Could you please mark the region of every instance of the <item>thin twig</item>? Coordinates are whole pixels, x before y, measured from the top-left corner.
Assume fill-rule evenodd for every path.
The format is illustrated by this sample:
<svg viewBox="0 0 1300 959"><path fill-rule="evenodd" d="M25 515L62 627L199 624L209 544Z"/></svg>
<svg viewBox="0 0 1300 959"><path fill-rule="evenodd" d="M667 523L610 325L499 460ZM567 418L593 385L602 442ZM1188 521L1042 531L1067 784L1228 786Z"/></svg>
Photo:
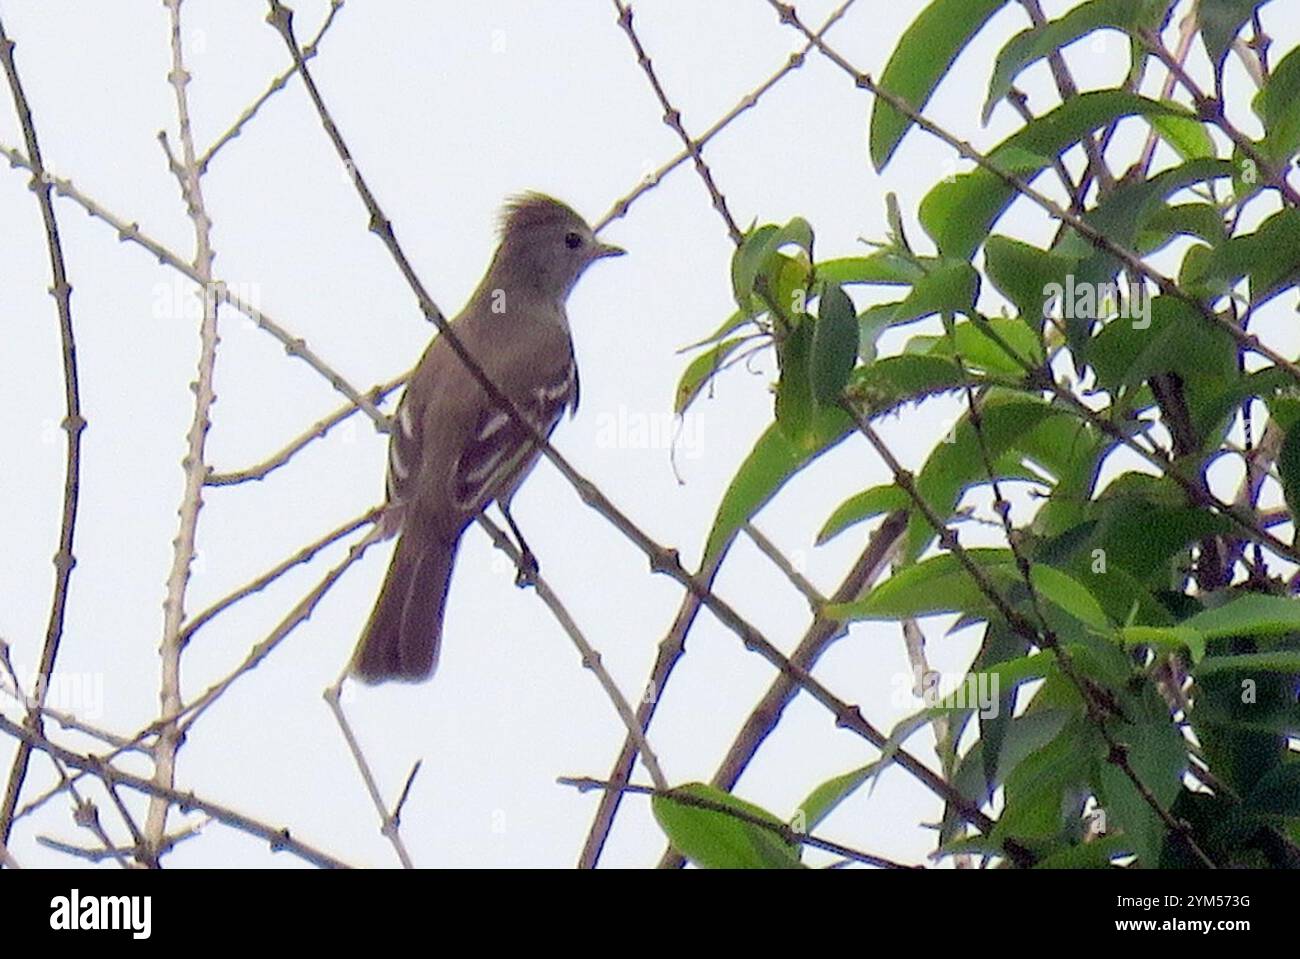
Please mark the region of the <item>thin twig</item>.
<svg viewBox="0 0 1300 959"><path fill-rule="evenodd" d="M285 465L298 453L315 440L323 439L332 429L349 419L360 410L359 404L349 402L330 415L319 420L284 447L266 459L250 467L226 473L210 473L205 483L210 486L228 486L263 479L273 471ZM385 383L374 387L365 394L366 399L377 406L393 392L405 384L409 378L411 370Z"/></svg>
<svg viewBox="0 0 1300 959"><path fill-rule="evenodd" d="M364 537L352 546L344 559L327 573L315 587L295 605L268 636L253 647L238 667L194 699L179 714L164 717L142 730L140 736L153 731L161 723L184 719L181 729L183 736L213 703L240 678L255 668L299 625L309 619L320 601L351 566L360 560L369 547L381 539L379 527L374 525Z"/></svg>
<svg viewBox="0 0 1300 959"><path fill-rule="evenodd" d="M688 134L682 122L680 110L673 106L656 74L651 61L633 27L633 12L631 7L620 0L611 0L618 14L618 23L626 34L636 54L638 63L645 74L663 110L663 120L681 139L686 150L690 153L696 169L710 197L713 206L722 218L733 243L740 244L743 236L730 212L726 199L717 186L710 168L704 159L701 145Z"/></svg>
<svg viewBox="0 0 1300 959"><path fill-rule="evenodd" d="M80 770L104 782L126 787L146 795L159 798L183 811L198 810L231 827L267 841L274 851L288 851L314 865L329 868L347 868L345 863L293 838L287 828L275 828L222 805L201 798L192 793L159 786L151 780L123 771L93 756L86 756L60 746L35 732L12 722L0 714L0 731L28 744L34 749L47 754L72 768Z"/></svg>
<svg viewBox="0 0 1300 959"><path fill-rule="evenodd" d="M212 222L205 206L192 133L187 88L190 78L184 62L181 28L181 0L164 0L170 15L171 68L167 78L174 91L182 156L180 162L168 155L182 185L182 192L195 234L194 265L203 294L203 314L200 326L200 350L194 389L194 409L187 437L186 455L182 462L184 485L178 513L180 526L173 542L173 559L166 583L161 659L160 702L162 715L178 714L182 707L180 668L186 592L197 547L197 534L204 482L207 476L206 441L211 425L211 409L216 400L214 380L218 339L216 301L208 293L212 283L212 263L215 255L211 243ZM162 726L154 746L155 783L164 789L174 786L176 757L182 741L176 724L169 723ZM169 804L156 794L150 801L144 829L146 849L156 857L164 837Z"/></svg>
<svg viewBox="0 0 1300 959"><path fill-rule="evenodd" d="M1109 193L1116 183L1104 159L1104 147L1100 146L1090 132L1082 137L1082 144L1088 160L1089 171L1098 184L1101 194ZM1063 103L1078 95L1078 87L1060 50L1054 48L1048 55L1048 65ZM1048 23L1038 0L1019 0L1036 29ZM1085 197L1077 187L1072 187L1067 179L1067 185L1081 210Z"/></svg>
<svg viewBox="0 0 1300 959"><path fill-rule="evenodd" d="M776 677L745 720L711 780L713 786L726 791L732 791L762 745L776 728L789 704L794 700L799 688L784 675ZM900 547L907 527L907 512L898 511L888 515L869 538L864 549L830 599L831 604L850 603L860 598L880 576ZM846 623L819 611L790 657L791 661L810 671L830 645L847 633ZM685 863L671 848L662 855L659 865L663 868L677 868Z"/></svg>
<svg viewBox="0 0 1300 959"><path fill-rule="evenodd" d="M106 849L84 847L45 836L37 836L36 841L47 848L95 863L100 863L107 859L133 855L137 852L137 848L125 847L113 847ZM202 825L189 826L175 834L165 837L161 848L164 853L169 851L185 839L192 838L200 834Z"/></svg>
<svg viewBox="0 0 1300 959"><path fill-rule="evenodd" d="M163 726L190 717L181 730L182 739L196 718L242 676L254 668L299 625L310 617L316 606L349 567L359 560L370 546L379 539L377 529L372 529L367 535L350 549L347 557L337 566L329 571L317 585L286 616L270 635L253 648L239 667L208 689L178 713L157 718L104 757L107 761L126 751L138 748L148 738L155 737ZM15 819L31 814L69 786L66 782L55 785L20 810Z"/></svg>
<svg viewBox="0 0 1300 959"><path fill-rule="evenodd" d="M1169 51L1152 31L1144 29L1137 32L1138 38L1161 62L1191 97L1201 118L1218 127L1233 143L1238 150L1254 164L1266 183L1278 191L1289 206L1300 206L1300 195L1286 178L1286 168L1277 166L1261 152L1257 145L1228 119L1221 99L1210 96L1203 92L1179 59Z"/></svg>
<svg viewBox="0 0 1300 959"><path fill-rule="evenodd" d="M671 159L642 178L632 190L614 203L608 212L597 221L594 228L599 233L615 220L625 217L633 203L643 195L660 184L665 176L690 159L719 133L728 127L742 114L756 106L760 99L789 74L803 65L814 44L809 40L800 51L790 54L781 67L743 97L702 134L681 150ZM821 36L843 17L856 0L844 0L819 28L817 35Z"/></svg>
<svg viewBox="0 0 1300 959"><path fill-rule="evenodd" d="M302 548L260 576L229 594L186 622L181 633L182 645L188 644L195 633L213 618L239 601L262 590L296 566L308 563L317 553L365 525L376 521L383 510L375 508L349 521Z"/></svg>
<svg viewBox="0 0 1300 959"><path fill-rule="evenodd" d="M731 806L677 789L666 790L634 784L615 783L586 777L560 777L557 782L585 791L594 789L609 790L650 796L724 815L772 832L787 843L810 846L856 862L887 869L913 869L922 867L910 866L872 854L863 852L810 834L801 832L784 823L774 822Z"/></svg>
<svg viewBox="0 0 1300 959"><path fill-rule="evenodd" d="M371 769L358 740L342 708L340 694L341 686L346 674L343 674L336 683L326 688L323 695L343 735L369 795L381 819L381 833L393 847L403 868L411 870L415 866L400 834L399 814L420 763L416 763L409 777L401 798L391 814L387 809Z"/></svg>
<svg viewBox="0 0 1300 959"><path fill-rule="evenodd" d="M55 721L61 728L76 731L95 738L107 745L116 747L129 745L124 737L81 720L73 714L47 705L36 707L34 699L12 685L12 682L2 682L0 686L0 692L12 698L28 709L37 707L41 715Z"/></svg>
<svg viewBox="0 0 1300 959"><path fill-rule="evenodd" d="M73 550L81 483L81 435L87 424L81 410L75 337L71 309L71 293L58 226L50 196L51 184L44 164L29 103L16 68L13 52L15 44L0 25L0 61L5 73L26 144L32 176L30 186L41 210L52 277L50 292L55 301L59 323L64 391L65 413L61 426L66 435L66 454L62 513L58 546L54 556L55 577L51 605L39 663L34 706L29 706L28 721L39 731L43 730L41 711L62 639L71 574L76 561ZM14 814L28 768L31 748L19 743L0 806L0 847L9 841Z"/></svg>
<svg viewBox="0 0 1300 959"><path fill-rule="evenodd" d="M338 392L361 408L381 430L387 430L388 418L343 376L308 346L306 340L293 334L267 314L232 291L227 283L220 279L214 279L205 287L207 295L213 298L218 305L227 305L247 318L278 341L287 354L305 362ZM69 199L93 217L111 226L117 234L120 241L139 246L164 265L173 269L202 286L202 279L194 266L162 243L142 231L138 223L129 221L115 214L76 187L71 180L46 173L55 195ZM27 155L0 142L0 153L12 166L36 173L37 169Z"/></svg>
<svg viewBox="0 0 1300 959"><path fill-rule="evenodd" d="M755 545L805 598L814 614L826 603L826 599L808 579L803 576L773 542L769 539L751 522L747 522L742 525L743 531Z"/></svg>
<svg viewBox="0 0 1300 959"><path fill-rule="evenodd" d="M643 764L655 785L660 788L668 788L668 782L662 771L657 758L625 697L604 666L601 655L588 641L558 597L539 573L531 573L530 578L538 596L550 610L578 651L583 666L594 674L614 707L628 734L635 742ZM504 552L517 565L523 560L517 545L481 513L477 523L486 531L496 547Z"/></svg>
<svg viewBox="0 0 1300 959"><path fill-rule="evenodd" d="M264 92L246 108L227 130L210 146L201 154L198 161L200 174L205 174L212 159L226 144L242 134L244 128L257 114L264 104L287 85L288 81L297 71L297 65L293 64L274 78ZM338 13L344 5L344 0L331 0L330 7L325 19L314 37L303 49L303 61L309 61L318 55L320 43L332 25Z"/></svg>

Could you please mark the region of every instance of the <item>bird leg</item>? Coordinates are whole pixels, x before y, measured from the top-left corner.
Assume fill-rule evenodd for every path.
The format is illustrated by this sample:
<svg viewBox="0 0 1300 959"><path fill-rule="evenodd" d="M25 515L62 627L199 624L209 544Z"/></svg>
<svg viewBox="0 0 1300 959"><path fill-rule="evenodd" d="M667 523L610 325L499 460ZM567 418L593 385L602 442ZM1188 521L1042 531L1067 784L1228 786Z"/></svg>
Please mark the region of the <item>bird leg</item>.
<svg viewBox="0 0 1300 959"><path fill-rule="evenodd" d="M516 585L521 588L533 585L540 570L538 562L523 536L512 516L508 505L498 504L502 514L514 535L520 551L520 555L517 565Z"/></svg>

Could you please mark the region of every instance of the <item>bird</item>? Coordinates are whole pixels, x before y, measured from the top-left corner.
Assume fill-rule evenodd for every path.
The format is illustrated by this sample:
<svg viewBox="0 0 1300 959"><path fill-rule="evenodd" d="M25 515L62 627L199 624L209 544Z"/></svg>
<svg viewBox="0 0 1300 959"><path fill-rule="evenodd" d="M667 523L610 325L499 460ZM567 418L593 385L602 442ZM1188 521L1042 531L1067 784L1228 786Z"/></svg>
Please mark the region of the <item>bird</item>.
<svg viewBox="0 0 1300 959"><path fill-rule="evenodd" d="M418 682L431 677L438 661L447 593L460 540L468 524L495 501L520 545L519 585L526 585L537 572L537 562L512 517L511 501L542 453L529 431L491 398L443 334L433 338L413 372L392 419L380 535L399 537L378 597L350 663L350 673L369 685L389 681ZM500 217L500 240L485 274L466 305L449 323L452 332L488 378L534 426L538 434L548 438L565 413L575 414L579 403L579 377L565 302L580 277L595 261L625 254L621 247L599 241L592 228L571 207L545 194L530 192L509 199Z"/></svg>

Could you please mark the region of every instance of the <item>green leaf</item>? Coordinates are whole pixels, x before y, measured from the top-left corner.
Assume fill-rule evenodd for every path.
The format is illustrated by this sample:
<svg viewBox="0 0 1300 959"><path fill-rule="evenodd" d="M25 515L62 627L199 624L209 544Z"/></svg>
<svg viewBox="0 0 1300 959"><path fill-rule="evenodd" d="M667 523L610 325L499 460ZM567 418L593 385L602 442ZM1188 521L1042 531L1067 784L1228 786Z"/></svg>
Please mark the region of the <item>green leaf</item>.
<svg viewBox="0 0 1300 959"><path fill-rule="evenodd" d="M1077 422L1065 411L1051 406L1039 398L1019 396L986 399L981 414L981 428L978 434L966 413L944 441L936 445L917 476L917 490L935 512L945 521L956 507L965 489L989 480L984 461L985 450L1000 478L1033 478L1034 474L1020 463L1025 457L1016 452L1036 429L1052 419L1067 422L1071 431L1077 428ZM919 557L937 534L923 513L918 511L911 517L904 555L909 561ZM1068 444L1059 452L1069 452Z"/></svg>
<svg viewBox="0 0 1300 959"><path fill-rule="evenodd" d="M934 0L916 18L904 32L879 79L880 87L900 97L919 112L923 110L931 95L961 52L994 14L1006 4L1008 0ZM884 98L876 97L872 113L869 140L872 163L879 172L889 160L912 123L910 119L887 103Z"/></svg>
<svg viewBox="0 0 1300 959"><path fill-rule="evenodd" d="M1265 178L1256 159L1245 152L1239 144L1234 144L1231 159L1233 170L1232 178L1234 203L1238 206L1257 195L1265 186Z"/></svg>
<svg viewBox="0 0 1300 959"><path fill-rule="evenodd" d="M1292 674L1300 674L1300 651L1286 650L1273 651L1222 656L1207 656L1200 662L1195 671L1198 678L1220 672L1232 672L1247 671Z"/></svg>
<svg viewBox="0 0 1300 959"><path fill-rule="evenodd" d="M1013 837L1019 839L1057 837L1063 828L1068 796L1073 795L1088 778L1097 746L1095 733L1075 715L1054 739L1024 757L1007 776L1005 782L1005 805L993 833L995 839Z"/></svg>
<svg viewBox="0 0 1300 959"><path fill-rule="evenodd" d="M985 667L980 671L992 677L996 677L1000 690L1004 692L1028 682L1043 678L1057 670L1058 664L1055 654L1044 649L1030 654Z"/></svg>
<svg viewBox="0 0 1300 959"><path fill-rule="evenodd" d="M1253 593L1248 593L1216 608L1207 610L1179 623L1181 627L1195 630L1209 640L1235 636L1270 637L1300 632L1300 600Z"/></svg>
<svg viewBox="0 0 1300 959"><path fill-rule="evenodd" d="M954 553L942 553L900 570L861 599L848 604L832 604L827 607L828 615L845 619L901 619L935 614L960 612L987 619L995 607ZM1030 566L1030 580L1037 595L1085 625L1107 633L1111 626L1099 603L1083 585L1064 572L1039 564ZM1009 549L969 548L964 550L999 596L1005 597L1008 586L1024 583Z"/></svg>
<svg viewBox="0 0 1300 959"><path fill-rule="evenodd" d="M992 672L1024 657L1031 647L1027 640L1002 624L988 624L980 648L970 666L964 684L969 684L974 678L974 688L978 692L982 686L995 701L992 710L983 707L977 712L979 732L978 746L982 754L977 760L986 782L995 782L1008 732L1014 721L1018 699L1018 683L1002 683L1002 676ZM959 832L952 806L948 802L940 834L941 843ZM959 722L951 724L948 739L955 745L961 741L965 726ZM944 765L950 780L959 772L961 761L955 758ZM979 799L981 805L987 797L982 794Z"/></svg>
<svg viewBox="0 0 1300 959"><path fill-rule="evenodd" d="M1155 626L1133 625L1121 627L1117 632L1118 638L1126 648L1144 646L1176 652L1184 648L1189 650L1194 662L1200 661L1205 652L1205 637L1196 630L1178 626Z"/></svg>
<svg viewBox="0 0 1300 959"><path fill-rule="evenodd" d="M1063 708L1036 709L1010 719L1006 726L993 775L989 777L984 752L989 744L982 740L976 743L961 760L953 779L953 784L963 796L972 802L982 805L988 801L999 786L1003 784L1025 760L1036 754L1059 736L1071 717L1071 710Z"/></svg>
<svg viewBox="0 0 1300 959"><path fill-rule="evenodd" d="M1136 242L1136 250L1145 255L1163 247L1179 235L1194 237L1202 240L1210 246L1216 246L1227 240L1227 232L1220 212L1211 204L1198 202L1172 205L1160 204L1145 218Z"/></svg>
<svg viewBox="0 0 1300 959"><path fill-rule="evenodd" d="M735 251L732 258L732 279L734 296L743 311L747 309L753 296L755 279L762 269L767 256L774 248L774 240L780 229L774 224L766 224L750 231Z"/></svg>
<svg viewBox="0 0 1300 959"><path fill-rule="evenodd" d="M751 314L744 310L738 310L733 313L712 333L708 337L676 350L679 355L704 346L712 345L726 338L741 327L750 322Z"/></svg>
<svg viewBox="0 0 1300 959"><path fill-rule="evenodd" d="M683 414L717 372L722 363L737 347L746 342L745 338L733 338L723 341L691 361L680 378L676 389L674 401L674 412L678 415Z"/></svg>
<svg viewBox="0 0 1300 959"><path fill-rule="evenodd" d="M791 477L847 436L852 426L850 418L839 409L825 409L815 417L813 434L816 441L809 447L799 446L791 442L775 423L766 430L735 474L721 501L705 547L701 568L705 567L729 545L740 527L769 502Z"/></svg>
<svg viewBox="0 0 1300 959"><path fill-rule="evenodd" d="M1046 565L1035 564L1030 567L1030 580L1037 593L1080 622L1099 631L1108 631L1111 625L1101 606L1091 592L1078 581L1066 573Z"/></svg>
<svg viewBox="0 0 1300 959"><path fill-rule="evenodd" d="M1279 377L1271 392L1257 394L1268 403L1269 417L1276 421L1280 428L1289 431L1300 425L1300 400L1290 387L1291 380L1289 374L1284 377Z"/></svg>
<svg viewBox="0 0 1300 959"><path fill-rule="evenodd" d="M1035 864L1034 868L1046 870L1065 869L1104 869L1112 867L1112 860L1126 854L1129 847L1124 837L1116 835L1107 835L1088 842L1079 843L1044 857Z"/></svg>
<svg viewBox="0 0 1300 959"><path fill-rule="evenodd" d="M1182 114L1181 112L1152 117L1152 125L1163 140L1185 161L1216 157L1216 149L1204 122L1193 116Z"/></svg>
<svg viewBox="0 0 1300 959"><path fill-rule="evenodd" d="M967 381L960 368L950 359L905 354L877 360L869 365L857 368L850 379L849 393L864 405L872 416L893 411L904 404L956 389Z"/></svg>
<svg viewBox="0 0 1300 959"><path fill-rule="evenodd" d="M892 325L900 302L870 305L858 317L859 336L858 353L864 364L870 364L877 359L877 341L880 335Z"/></svg>
<svg viewBox="0 0 1300 959"><path fill-rule="evenodd" d="M798 446L807 447L814 442L814 416L816 412L810 374L813 332L811 319L807 319L789 331L777 344L777 353L780 376L776 389L775 416L778 425L789 440Z"/></svg>
<svg viewBox="0 0 1300 959"><path fill-rule="evenodd" d="M819 314L813 330L810 356L809 377L813 399L819 404L834 404L840 397L858 357L859 333L857 317L853 303L838 285L831 285L822 292L819 303Z"/></svg>
<svg viewBox="0 0 1300 959"><path fill-rule="evenodd" d="M1098 385L1113 395L1131 392L1156 373L1177 372L1185 382L1203 382L1210 378L1220 385L1237 376L1235 344L1229 334L1210 325L1190 303L1173 297L1157 296L1149 301L1147 316L1112 319L1096 334L1087 350L1088 358L1096 373Z"/></svg>
<svg viewBox="0 0 1300 959"><path fill-rule="evenodd" d="M874 588L866 597L851 603L828 605L826 613L834 618L848 620L875 619L901 619L941 613L988 611L989 603L955 555L943 553L902 569ZM1014 569L1014 557L1009 549L977 547L965 550L968 557L989 577L997 567L1009 572Z"/></svg>
<svg viewBox="0 0 1300 959"><path fill-rule="evenodd" d="M981 118L982 123L987 124L997 103L1011 92L1016 76L1028 66L1071 44L1092 32L1105 27L1124 30L1134 21L1134 11L1140 6L1132 0L1096 0L1076 7L1057 20L1047 21L1018 34L999 52Z"/></svg>
<svg viewBox="0 0 1300 959"><path fill-rule="evenodd" d="M815 788L801 804L798 811L803 817L802 832L811 833L833 810L876 773L888 760L882 759L846 773L835 777Z"/></svg>
<svg viewBox="0 0 1300 959"><path fill-rule="evenodd" d="M1126 748L1128 764L1136 778L1162 808L1167 810L1179 794L1188 764L1188 743L1170 717L1168 707L1151 684L1146 683L1138 695L1126 696L1123 703L1129 722L1114 729L1114 734ZM1163 821L1127 775L1115 765L1106 762L1101 769L1101 803L1106 812L1108 828L1118 825L1138 856L1141 865L1151 867L1157 864L1166 831Z"/></svg>
<svg viewBox="0 0 1300 959"><path fill-rule="evenodd" d="M988 154L990 161L998 168L1024 181L1031 179L1085 135L1122 117L1136 115L1150 117L1188 112L1121 90L1105 90L1081 93L1050 112L1031 121ZM984 167L937 184L921 202L920 222L945 256L968 260L990 234L994 224L1015 198L1015 188Z"/></svg>
<svg viewBox="0 0 1300 959"><path fill-rule="evenodd" d="M1231 522L1205 510L1184 506L1181 490L1173 482L1134 475L1117 478L1099 497L1087 506L1086 517L1095 524L1080 546L1079 572L1095 578L1097 593L1105 594L1122 587L1115 579L1117 571L1125 573L1149 589L1167 589L1171 561L1188 546L1206 537L1231 532ZM1142 620L1146 624L1165 625L1159 621ZM1100 568L1093 568L1098 559L1105 564Z"/></svg>
<svg viewBox="0 0 1300 959"><path fill-rule="evenodd" d="M924 270L915 261L888 250L883 250L869 256L835 259L816 264L815 275L818 282L829 284L849 285L858 284L883 285L911 285L924 275Z"/></svg>
<svg viewBox="0 0 1300 959"><path fill-rule="evenodd" d="M719 811L688 804L657 794L652 799L652 809L656 819L675 849L692 862L703 868L731 869L748 868L801 868L797 848L785 842L778 833ZM707 784L692 783L676 788L675 792L721 805L780 826L785 825L768 811Z"/></svg>
<svg viewBox="0 0 1300 959"><path fill-rule="evenodd" d="M1278 815L1290 817L1300 816L1300 762L1293 761L1280 764L1260 779L1246 799L1244 805L1249 810L1268 815Z"/></svg>
<svg viewBox="0 0 1300 959"><path fill-rule="evenodd" d="M911 292L897 307L890 325L899 325L916 321L935 314L966 313L972 310L979 294L980 280L978 272L965 260L946 262L916 282Z"/></svg>
<svg viewBox="0 0 1300 959"><path fill-rule="evenodd" d="M903 490L895 485L889 484L874 487L853 496L843 502L826 521L817 536L816 545L823 545L849 528L870 518L896 510L909 508L911 500Z"/></svg>
<svg viewBox="0 0 1300 959"><path fill-rule="evenodd" d="M1084 214L1084 220L1119 247L1131 247L1150 216L1161 209L1164 201L1184 189L1200 184L1230 177L1233 166L1227 161L1209 157L1192 159L1141 181L1121 184L1096 207ZM1066 231L1062 239L1054 248L1055 252L1095 261L1086 278L1095 281L1111 278L1120 265L1112 254L1097 250L1093 241L1071 229ZM1167 104L1168 112L1150 117L1152 124L1162 118L1166 120L1195 120L1175 104Z"/></svg>
<svg viewBox="0 0 1300 959"><path fill-rule="evenodd" d="M1050 285L1063 283L1065 276L1073 272L1079 262L1078 258L1043 250L1021 241L1002 236L992 236L985 242L984 251L986 272L992 285L1015 306L1023 318L1041 330L1047 297L1045 291Z"/></svg>
<svg viewBox="0 0 1300 959"><path fill-rule="evenodd" d="M1257 307L1283 291L1294 286L1300 270L1300 210L1289 207L1273 215L1263 222L1254 233L1234 237L1213 250L1187 277L1187 282L1203 295L1214 296L1225 294L1243 278L1249 279L1251 306Z"/></svg>
<svg viewBox="0 0 1300 959"><path fill-rule="evenodd" d="M1201 27L1201 37L1215 71L1216 81L1221 79L1225 59L1233 41L1254 12L1268 0L1200 0L1197 12Z"/></svg>
<svg viewBox="0 0 1300 959"><path fill-rule="evenodd" d="M1267 132L1260 146L1264 154L1280 165L1289 161L1300 147L1300 46L1285 56L1273 69L1264 87L1256 96L1252 104L1254 112L1259 116Z"/></svg>
<svg viewBox="0 0 1300 959"><path fill-rule="evenodd" d="M991 318L978 322L964 321L954 324L951 335L914 337L905 345L905 351L930 355L952 357L959 353L967 367L994 373L1021 376L1025 375L1025 367L1010 354L1035 367L1042 362L1042 349L1036 332L1020 318Z"/></svg>
<svg viewBox="0 0 1300 959"><path fill-rule="evenodd" d="M1276 464L1286 503L1291 511L1293 517L1300 516L1300 424L1293 424L1286 433L1278 453Z"/></svg>
<svg viewBox="0 0 1300 959"><path fill-rule="evenodd" d="M1205 657L1206 643L1236 637L1272 638L1300 632L1300 600L1249 592L1216 608L1205 610L1171 627L1125 626L1118 631L1119 639L1128 646L1139 644L1174 649L1185 646L1190 650L1199 675L1239 669L1254 669L1271 672L1300 672L1300 653L1287 650Z"/></svg>
<svg viewBox="0 0 1300 959"><path fill-rule="evenodd" d="M755 292L757 279L764 274L773 276L780 261L774 257L781 248L790 245L798 246L811 260L813 237L811 226L802 218L795 218L783 226L770 224L759 227L749 233L735 251L732 263L733 291L742 310L748 307Z"/></svg>

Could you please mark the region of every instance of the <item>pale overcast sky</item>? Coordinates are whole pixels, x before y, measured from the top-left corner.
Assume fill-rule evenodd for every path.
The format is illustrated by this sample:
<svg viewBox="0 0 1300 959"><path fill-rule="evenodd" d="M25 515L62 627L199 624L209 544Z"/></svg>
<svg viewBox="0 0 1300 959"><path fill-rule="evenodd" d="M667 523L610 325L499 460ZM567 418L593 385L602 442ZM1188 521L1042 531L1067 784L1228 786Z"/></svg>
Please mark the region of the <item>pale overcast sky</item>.
<svg viewBox="0 0 1300 959"><path fill-rule="evenodd" d="M311 68L356 158L432 296L451 315L478 281L493 247L496 212L507 195L530 188L558 195L593 221L679 148L607 2L351 2L342 9ZM567 866L575 862L598 799L555 784L557 775L607 776L625 731L555 620L475 527L469 529L452 585L439 670L428 684L355 689L347 705L385 795L395 798L414 760L424 760L401 823L415 863L428 866ZM58 201L78 341L86 430L77 560L58 672L87 680L78 715L125 734L157 715L162 596L174 537L199 338L187 283L67 201ZM723 489L771 417L772 357L729 371L693 410L672 472L669 423L682 346L705 336L731 311L730 242L698 176L684 164L603 234L631 255L598 265L580 282L569 307L582 377L582 410L555 433L555 446L643 528L694 567ZM203 186L214 223L215 270L364 390L413 364L432 332L379 241L298 80L291 81L213 161ZM390 556L389 543L372 550L259 669L244 678L199 722L180 755L178 786L240 809L359 866L397 862L321 693L350 655ZM49 168L188 259L194 236L156 136L176 129L166 11L157 0L0 0ZM957 166L942 143L913 131L882 177L871 171L865 144L871 99L827 60L814 55L706 148L715 177L742 226L804 216L815 226L820 257L852 255L885 234L884 195L894 190L919 246L926 242L912 215L930 186ZM63 485L62 393L56 321L39 213L22 170L0 170L0 602L0 629L24 678L34 669L44 633ZM188 608L194 613L381 498L386 442L359 416L260 483L207 490ZM555 588L628 697L637 698L682 592L670 579L648 574L646 560L544 461L515 500L515 513ZM803 45L762 0L644 0L635 4L639 33L689 131L703 131ZM221 471L263 459L342 402L325 381L236 314L223 311L209 459ZM707 780L774 671L704 612L649 734L670 781ZM224 131L288 60L259 0L188 0L184 31L196 141L201 149ZM889 475L864 442L850 440L791 484L758 523L828 593L864 545L867 526L816 549L813 538L833 505ZM736 791L784 817L819 783L876 757L806 697L799 697ZM837 810L820 832L877 854L917 862L931 849L940 803L899 768ZM190 698L232 669L347 549L339 544L203 629L183 657L183 687ZM910 679L897 625L859 624L821 660L818 676L884 730L916 706L897 697ZM1019 123L1004 104L986 130L977 125L993 55L1026 20L1012 3L965 54L926 112L975 144L993 145ZM751 544L739 542L716 589L787 651L807 627L807 603ZM877 75L920 0L860 0L827 38L854 63ZM172 865L299 865L245 835L215 823L167 856ZM611 867L653 864L665 844L643 797L627 798L602 860ZM86 842L62 798L20 824L11 849L26 866L69 862L34 837ZM956 406L938 401L880 428L907 465L918 466ZM1111 85L1127 64L1127 43L1113 34L1069 51L1083 87ZM928 625L932 665L959 674L977 644L977 630L944 637L945 619ZM1027 210L1002 227L1045 243L1052 227ZM298 0L296 26L305 43L329 5ZM23 143L6 91L0 111L0 143ZM1037 107L1050 104L1042 65L1024 79ZM48 761L35 759L27 796L55 781ZM803 0L800 16L818 25L836 3ZM915 754L934 762L928 731L910 741ZM1269 22L1281 50L1295 43L1276 16Z"/></svg>

